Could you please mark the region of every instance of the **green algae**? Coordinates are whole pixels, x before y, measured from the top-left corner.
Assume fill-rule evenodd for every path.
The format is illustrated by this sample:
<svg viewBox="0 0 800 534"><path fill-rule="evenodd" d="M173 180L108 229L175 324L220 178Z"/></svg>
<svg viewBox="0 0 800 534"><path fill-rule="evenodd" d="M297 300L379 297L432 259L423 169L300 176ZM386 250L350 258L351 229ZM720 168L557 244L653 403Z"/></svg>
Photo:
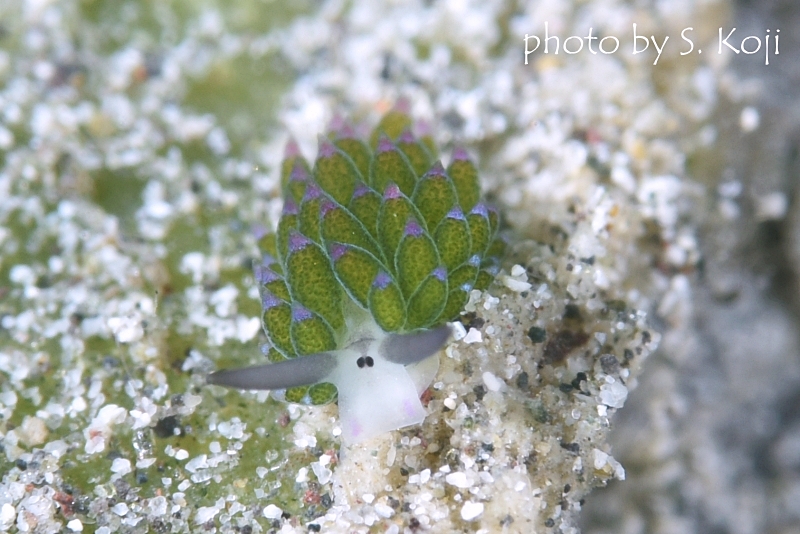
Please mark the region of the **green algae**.
<svg viewBox="0 0 800 534"><path fill-rule="evenodd" d="M285 406L270 399L263 403L232 393L219 397L202 386L202 371L183 368L190 353L221 362L262 361L258 337L247 343L229 339L219 345L209 340L206 328L193 323L187 305L187 291L200 288L206 301L213 292L231 285L239 292L232 305L237 316L252 317L260 313L259 301L247 295L254 283L251 266L255 253L248 223L253 216L219 204L208 182L182 175L176 183L152 172L152 160L164 159L176 148L185 169L201 164L223 189L247 197L253 184L230 178L220 169L224 157L212 152L204 139L181 140L168 137L143 151L144 165L83 169L76 157L37 161L37 173L29 179L14 179L9 194L29 202L13 206L0 199L0 224L6 233L0 237L0 318L21 316L27 310L36 310L36 324L67 321L67 329L50 337L0 326L0 352L34 359L39 353L41 364L23 380L13 383L5 373L0 374L0 392L15 391L17 401L0 422L0 436L19 429L26 417L42 416L47 426L45 443L15 447L0 455L0 471L12 481L23 473L14 459L40 453L44 446L62 440L68 449L57 461L53 486L85 504L103 494L124 501L120 488L128 487L138 502L160 495L170 496L190 474L185 464L201 454L211 455L209 445L217 440L223 452L237 443L242 445L230 461L206 471L216 478L191 484L185 492L189 506L180 518L164 516L165 523L183 524L197 508L233 494L247 506L279 502L288 513L311 515L294 480L298 465L306 465L319 455L317 449L288 451L286 444ZM159 4L143 1L86 0L65 8L77 46L101 55L101 61L132 47L144 54L144 67L123 93L135 103L148 91L148 83L161 75L163 52L195 31L202 13L219 12L222 31L256 38L312 9L306 2L266 9L258 0L237 3L176 1ZM230 157L250 156L268 136L278 101L294 75L272 51L254 55L244 50L228 56L217 54L213 65L175 86L173 97L187 114L212 114L228 136ZM99 381L104 405L115 404L129 411L160 386L152 372L163 374L165 395L153 400L158 410L146 428L131 430L130 420L114 426L101 453L87 454L85 432L97 410L85 392ZM161 223L165 231L162 238L140 236L140 214L147 186L154 181L163 184L166 200L172 202L185 192L195 195L198 209L185 213L178 211ZM102 70L88 69L80 57L73 63L56 66L69 75L58 83L71 84L76 94L69 104L82 101L97 103L103 98ZM101 308L110 301L135 302L143 297L155 303L154 311L136 306L120 315L138 318L142 338L120 344L107 329L108 312ZM73 139L81 149L91 150L121 138L126 132L99 114L94 122L80 127ZM67 407L76 394L65 386L66 373L78 367L88 409L57 417L42 412L49 404ZM27 144L34 137L27 121L9 127L16 145L0 152L0 167L8 165L10 153L36 161ZM197 282L180 265L190 251L221 259L218 270ZM247 412L245 440L229 440L209 428L209 420L228 421ZM76 231L74 247L65 249L58 223L43 225L45 218L55 219L62 206L71 205L76 213L68 219ZM94 532L101 524L97 510L83 505L73 515L83 521L83 532ZM4 50L22 50L24 33L11 26L0 34ZM109 269L96 257L104 244L131 263ZM114 483L110 470L116 458L129 459L134 469ZM10 279L13 267L28 266L37 277L33 285ZM159 435L159 421L173 416L179 435ZM142 452L136 447L145 447L156 462L140 470L135 465ZM186 395L200 395L203 401L195 409L180 405ZM77 306L64 296L85 291L92 297ZM15 20L16 7L1 7L5 20ZM167 451L185 450L189 458L178 460ZM49 265L54 258L67 266L58 273ZM119 226L118 234L103 229L111 219ZM129 269L125 285L113 269ZM83 333L84 322L103 323ZM23 392L37 387L42 400ZM16 73L12 68L0 76L4 81ZM265 491L262 499L254 497L256 487ZM260 466L268 469L262 478L256 474ZM139 526L156 532L147 521Z"/></svg>

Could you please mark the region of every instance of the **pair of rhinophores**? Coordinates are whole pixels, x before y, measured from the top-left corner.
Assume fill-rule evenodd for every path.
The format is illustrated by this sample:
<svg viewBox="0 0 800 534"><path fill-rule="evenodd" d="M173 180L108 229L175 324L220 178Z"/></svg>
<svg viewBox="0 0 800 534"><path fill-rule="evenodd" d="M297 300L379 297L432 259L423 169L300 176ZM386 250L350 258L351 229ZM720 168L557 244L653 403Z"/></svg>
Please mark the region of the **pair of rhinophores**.
<svg viewBox="0 0 800 534"><path fill-rule="evenodd" d="M463 149L455 149L447 169L440 162L431 135L413 124L403 102L384 116L368 138L360 138L353 127L339 120L327 137L320 136L318 155L312 168L290 141L280 173L285 206L275 232L264 236L259 243L265 254L254 270L262 301L262 323L268 339L267 356L271 363L248 368L218 371L208 376L208 383L244 389L279 390L276 396L290 402L324 404L338 399L342 440L349 445L391 430L423 422L426 413L419 399L439 369L436 354L450 337L448 323L459 316L473 289L486 289L497 273L505 242L497 236L499 214L481 200L478 171Z"/></svg>

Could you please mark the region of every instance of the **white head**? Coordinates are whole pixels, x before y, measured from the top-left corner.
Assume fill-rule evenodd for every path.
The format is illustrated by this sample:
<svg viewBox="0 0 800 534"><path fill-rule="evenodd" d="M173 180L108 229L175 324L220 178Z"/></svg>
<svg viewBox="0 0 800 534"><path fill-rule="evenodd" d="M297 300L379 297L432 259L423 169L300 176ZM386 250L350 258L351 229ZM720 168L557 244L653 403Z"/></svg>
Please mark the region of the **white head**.
<svg viewBox="0 0 800 534"><path fill-rule="evenodd" d="M208 383L243 389L265 389L274 390L323 382L333 383L337 387L342 439L345 444L354 444L382 433L422 422L426 414L419 397L432 380L438 367L438 358L433 357L449 338L451 329L446 325L425 331L408 334L388 334L372 325L362 329L351 343L341 350L303 356L281 362L246 368L218 371L208 376Z"/></svg>

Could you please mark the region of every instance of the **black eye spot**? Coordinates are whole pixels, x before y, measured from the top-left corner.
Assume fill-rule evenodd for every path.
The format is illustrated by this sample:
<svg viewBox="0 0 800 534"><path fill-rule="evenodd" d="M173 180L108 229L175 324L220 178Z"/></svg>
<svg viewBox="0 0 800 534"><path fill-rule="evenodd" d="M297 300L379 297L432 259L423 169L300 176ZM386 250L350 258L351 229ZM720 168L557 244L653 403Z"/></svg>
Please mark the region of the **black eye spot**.
<svg viewBox="0 0 800 534"><path fill-rule="evenodd" d="M374 363L373 357L367 356L365 360L366 365L369 367L373 367Z"/></svg>
<svg viewBox="0 0 800 534"><path fill-rule="evenodd" d="M359 357L356 363L359 368L363 368L365 364L365 360L364 357Z"/></svg>

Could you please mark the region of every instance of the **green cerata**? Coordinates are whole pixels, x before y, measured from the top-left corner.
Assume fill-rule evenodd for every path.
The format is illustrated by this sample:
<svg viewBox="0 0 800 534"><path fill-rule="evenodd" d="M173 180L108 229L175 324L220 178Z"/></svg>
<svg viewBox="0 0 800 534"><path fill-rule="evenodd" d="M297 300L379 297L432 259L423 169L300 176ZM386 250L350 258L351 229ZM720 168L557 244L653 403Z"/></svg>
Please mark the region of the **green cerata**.
<svg viewBox="0 0 800 534"><path fill-rule="evenodd" d="M486 290L499 270L499 260L505 246L498 233L499 213L482 201L478 171L464 149L455 148L445 169L430 134L415 135L413 120L401 105L385 114L367 140L358 137L350 125L339 121L327 136L320 136L318 152L313 167L302 157L295 141L288 142L280 173L284 204L277 230L260 239L263 259L254 269L262 300L262 323L269 342L267 354L270 364L242 369L219 371L209 376L209 382L237 388L281 390L285 401L319 405L338 400L343 440L351 444L388 430L422 422L425 414L418 397L434 377L439 361L433 357L450 336L446 324L460 315L473 289Z"/></svg>

